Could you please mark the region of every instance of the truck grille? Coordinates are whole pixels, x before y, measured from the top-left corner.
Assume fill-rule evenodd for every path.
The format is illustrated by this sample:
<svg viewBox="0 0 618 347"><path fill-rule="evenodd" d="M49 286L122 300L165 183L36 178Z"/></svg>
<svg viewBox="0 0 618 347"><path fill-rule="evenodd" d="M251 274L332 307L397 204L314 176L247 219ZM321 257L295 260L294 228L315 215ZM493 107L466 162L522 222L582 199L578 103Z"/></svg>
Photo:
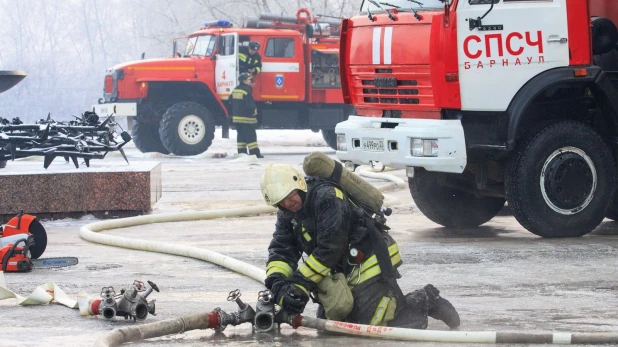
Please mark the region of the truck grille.
<svg viewBox="0 0 618 347"><path fill-rule="evenodd" d="M398 66L377 68L373 66L351 66L351 86L350 90L353 104L360 106L375 107L381 105L388 109L413 109L417 110L424 109L435 109L429 69L429 65L412 65L408 66ZM416 105L412 108L408 105Z"/></svg>

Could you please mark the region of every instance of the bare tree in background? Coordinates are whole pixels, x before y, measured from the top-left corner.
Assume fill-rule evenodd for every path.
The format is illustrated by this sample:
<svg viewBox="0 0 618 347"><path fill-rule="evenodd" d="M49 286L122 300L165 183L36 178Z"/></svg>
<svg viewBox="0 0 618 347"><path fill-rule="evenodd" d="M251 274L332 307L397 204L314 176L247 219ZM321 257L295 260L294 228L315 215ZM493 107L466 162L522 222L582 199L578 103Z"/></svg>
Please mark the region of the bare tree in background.
<svg viewBox="0 0 618 347"><path fill-rule="evenodd" d="M49 111L56 120L70 119L72 114L79 114L86 110L102 96L105 71L116 64L138 59L144 51L147 58L165 57L171 54L172 39L184 36L197 29L207 21L221 19L231 20L236 26L242 26L247 17L253 17L262 12L292 15L300 8L308 8L314 15L321 14L338 17L348 17L356 13L360 2L347 0L119 0L0 0L0 35L3 45L0 55L0 70L24 70L29 75L18 86L0 95L0 117L10 118L19 117L23 120L34 121L46 117Z"/></svg>

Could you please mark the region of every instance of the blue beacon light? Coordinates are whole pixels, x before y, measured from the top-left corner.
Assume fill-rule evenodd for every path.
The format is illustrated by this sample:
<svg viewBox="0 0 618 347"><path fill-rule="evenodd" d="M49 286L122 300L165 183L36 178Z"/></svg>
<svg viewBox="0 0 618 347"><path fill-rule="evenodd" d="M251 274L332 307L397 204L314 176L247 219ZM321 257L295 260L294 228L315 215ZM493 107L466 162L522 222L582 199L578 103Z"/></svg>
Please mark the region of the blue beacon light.
<svg viewBox="0 0 618 347"><path fill-rule="evenodd" d="M207 27L231 27L232 25L232 23L228 20L216 20L218 21L213 21L204 23L204 26Z"/></svg>

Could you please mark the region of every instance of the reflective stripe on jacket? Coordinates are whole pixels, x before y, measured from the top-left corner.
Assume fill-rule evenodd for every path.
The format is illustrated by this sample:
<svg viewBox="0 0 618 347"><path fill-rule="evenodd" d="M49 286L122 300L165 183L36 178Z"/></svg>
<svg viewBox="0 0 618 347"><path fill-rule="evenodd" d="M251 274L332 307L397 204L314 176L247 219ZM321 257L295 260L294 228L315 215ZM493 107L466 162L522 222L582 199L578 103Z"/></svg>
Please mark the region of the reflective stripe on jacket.
<svg viewBox="0 0 618 347"><path fill-rule="evenodd" d="M256 105L253 99L251 86L242 83L233 90L230 98L231 102L232 116L232 123L241 124L257 124L257 110Z"/></svg>
<svg viewBox="0 0 618 347"><path fill-rule="evenodd" d="M261 61L261 57L257 52L253 55L246 53L241 52L238 56L239 58L239 70L242 74L242 72L247 72L249 69L254 68L256 74L261 72L262 65Z"/></svg>

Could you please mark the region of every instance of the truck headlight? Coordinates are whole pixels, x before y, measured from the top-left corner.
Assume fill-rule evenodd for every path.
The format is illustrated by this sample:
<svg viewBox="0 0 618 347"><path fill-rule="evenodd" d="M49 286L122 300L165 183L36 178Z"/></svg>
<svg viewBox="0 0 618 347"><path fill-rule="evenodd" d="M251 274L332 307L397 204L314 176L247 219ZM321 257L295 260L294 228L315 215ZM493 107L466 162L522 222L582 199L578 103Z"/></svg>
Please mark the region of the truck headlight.
<svg viewBox="0 0 618 347"><path fill-rule="evenodd" d="M337 150L342 151L347 151L347 147L345 135L343 134L337 134Z"/></svg>
<svg viewBox="0 0 618 347"><path fill-rule="evenodd" d="M438 140L426 139L411 139L410 146L410 151L412 156L421 157L438 157Z"/></svg>

